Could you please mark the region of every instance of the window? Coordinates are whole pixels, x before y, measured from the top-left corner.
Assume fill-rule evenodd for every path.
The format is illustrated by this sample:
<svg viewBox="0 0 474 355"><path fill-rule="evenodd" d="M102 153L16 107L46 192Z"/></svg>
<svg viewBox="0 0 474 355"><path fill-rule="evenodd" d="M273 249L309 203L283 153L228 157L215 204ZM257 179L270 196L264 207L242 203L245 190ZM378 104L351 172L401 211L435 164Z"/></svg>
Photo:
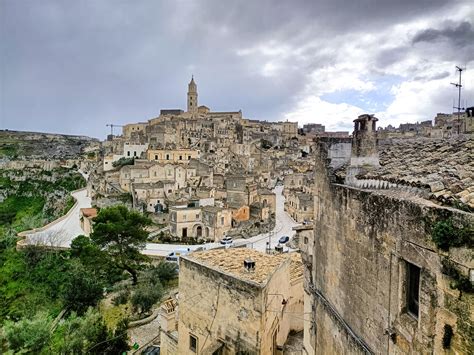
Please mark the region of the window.
<svg viewBox="0 0 474 355"><path fill-rule="evenodd" d="M130 156L130 151L127 151L127 156Z"/></svg>
<svg viewBox="0 0 474 355"><path fill-rule="evenodd" d="M179 160L182 160L182 155L180 155L179 158Z"/></svg>
<svg viewBox="0 0 474 355"><path fill-rule="evenodd" d="M308 237L304 237L304 244L308 244Z"/></svg>
<svg viewBox="0 0 474 355"><path fill-rule="evenodd" d="M169 154L166 154L166 160L169 160L170 158Z"/></svg>
<svg viewBox="0 0 474 355"><path fill-rule="evenodd" d="M191 156L188 156L188 160L191 160Z"/></svg>
<svg viewBox="0 0 474 355"><path fill-rule="evenodd" d="M224 217L221 217L221 225L224 225Z"/></svg>
<svg viewBox="0 0 474 355"><path fill-rule="evenodd" d="M155 155L155 160L158 160L158 155Z"/></svg>
<svg viewBox="0 0 474 355"><path fill-rule="evenodd" d="M197 352L197 338L194 336L190 334L189 339L189 349L194 352Z"/></svg>
<svg viewBox="0 0 474 355"><path fill-rule="evenodd" d="M420 275L420 268L413 264L407 262L407 293L406 291L407 297L407 309L408 313L418 318L419 310L419 297Z"/></svg>
<svg viewBox="0 0 474 355"><path fill-rule="evenodd" d="M134 156L136 157L137 156L137 152L135 150L134 152Z"/></svg>
<svg viewBox="0 0 474 355"><path fill-rule="evenodd" d="M196 219L199 219L200 218L200 214L196 214Z"/></svg>

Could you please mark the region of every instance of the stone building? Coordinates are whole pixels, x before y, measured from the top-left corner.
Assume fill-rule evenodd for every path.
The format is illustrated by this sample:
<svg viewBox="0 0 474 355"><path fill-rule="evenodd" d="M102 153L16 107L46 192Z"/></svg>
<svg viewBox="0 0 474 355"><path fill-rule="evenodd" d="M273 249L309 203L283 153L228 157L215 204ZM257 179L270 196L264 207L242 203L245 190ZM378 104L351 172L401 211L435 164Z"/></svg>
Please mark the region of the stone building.
<svg viewBox="0 0 474 355"><path fill-rule="evenodd" d="M290 331L297 332L303 330L303 310L302 267L300 257L297 253L272 255L264 254L252 249L236 248L237 249L214 250L190 253L180 259L180 275L178 317L178 335L177 354L274 354L283 349Z"/></svg>
<svg viewBox="0 0 474 355"><path fill-rule="evenodd" d="M127 139L131 139L134 134L138 132L139 133L143 133L145 130L148 123L146 122L138 122L140 123L136 123L128 124L123 126L122 131L123 136Z"/></svg>
<svg viewBox="0 0 474 355"><path fill-rule="evenodd" d="M308 124L303 125L302 131L306 134L312 133L315 134L323 132L325 132L325 126L320 124L312 123Z"/></svg>
<svg viewBox="0 0 474 355"><path fill-rule="evenodd" d="M177 163L181 164L185 163L189 163L190 160L199 158L199 151L192 149L149 149L147 152L147 158L149 161L153 161L161 163Z"/></svg>
<svg viewBox="0 0 474 355"><path fill-rule="evenodd" d="M258 200L257 191L257 185L254 180L253 176L239 175L228 175L225 180L225 184L227 195L227 202L228 206L234 209L238 209L243 206L248 206Z"/></svg>
<svg viewBox="0 0 474 355"><path fill-rule="evenodd" d="M92 220L96 217L98 212L96 208L81 208L80 211L80 224L81 228L84 232L84 236L89 236L92 232L93 231L92 224Z"/></svg>
<svg viewBox="0 0 474 355"><path fill-rule="evenodd" d="M226 233L232 228L232 210L215 206L203 206L202 209L202 220L204 227L204 233L203 237L207 240L218 241L224 237Z"/></svg>
<svg viewBox="0 0 474 355"><path fill-rule="evenodd" d="M155 183L138 183L132 184L132 188L131 192L134 197L134 203L136 207L143 207L143 210L149 212L161 212L167 208L167 195L175 189L175 180L163 180Z"/></svg>
<svg viewBox="0 0 474 355"><path fill-rule="evenodd" d="M309 222L313 220L314 211L313 207L314 207L313 197L311 193L297 192L293 190L288 193L286 201L284 206L287 213L297 222Z"/></svg>
<svg viewBox="0 0 474 355"><path fill-rule="evenodd" d="M274 214L276 211L276 194L272 191L268 189L264 188L261 188L257 190L259 203L261 204L263 208L269 208L269 212Z"/></svg>
<svg viewBox="0 0 474 355"><path fill-rule="evenodd" d="M200 207L173 206L169 208L170 218L170 232L173 237L178 237L182 239L189 238L203 238L203 225L201 221L202 216Z"/></svg>
<svg viewBox="0 0 474 355"><path fill-rule="evenodd" d="M407 172L404 168L385 180L385 175L376 173L384 167L378 167L375 140L375 121L364 115L363 121L356 120L351 161L358 168L363 161L371 167L350 181L351 187L340 171L347 170L343 166L337 173L332 169L329 156L333 143L330 139L320 140L317 144L314 192L314 234L304 234L307 242L302 250L305 267L305 313L310 315L311 322L305 323L304 344L306 352L312 354L342 353L361 354L454 353L470 353L474 347L472 332L474 298L471 281L474 264L472 257L472 230L474 223L474 214L447 205L440 199L433 203L428 192L401 181ZM425 148L422 143L413 150L413 156L419 156L411 173L415 182L429 172L430 167L424 168L424 160L419 158ZM449 156L444 162L438 159L436 169L454 169ZM390 160L406 161L401 150L393 150ZM459 236L464 235L465 240L455 244L444 228ZM472 181L472 169L469 163L455 167L467 172ZM441 251L440 238L446 242ZM453 142L445 141L444 146L449 146Z"/></svg>

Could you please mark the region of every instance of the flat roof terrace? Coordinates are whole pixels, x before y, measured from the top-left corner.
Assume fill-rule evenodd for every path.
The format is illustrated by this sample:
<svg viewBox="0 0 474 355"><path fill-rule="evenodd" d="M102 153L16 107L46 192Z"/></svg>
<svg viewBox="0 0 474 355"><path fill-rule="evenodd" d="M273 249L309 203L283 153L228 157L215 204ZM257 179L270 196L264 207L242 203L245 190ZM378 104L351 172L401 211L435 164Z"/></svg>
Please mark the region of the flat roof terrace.
<svg viewBox="0 0 474 355"><path fill-rule="evenodd" d="M294 256L290 254L297 254L298 253L284 254L266 254L253 249L243 248L230 248L228 249L217 249L194 252L183 257L189 260L193 261L222 273L228 274L243 281L250 281L262 285L264 285L271 276L285 260L291 259L291 273L292 279L297 275L302 275L302 264L299 254ZM244 267L244 260L250 259L255 262L255 270L249 272Z"/></svg>

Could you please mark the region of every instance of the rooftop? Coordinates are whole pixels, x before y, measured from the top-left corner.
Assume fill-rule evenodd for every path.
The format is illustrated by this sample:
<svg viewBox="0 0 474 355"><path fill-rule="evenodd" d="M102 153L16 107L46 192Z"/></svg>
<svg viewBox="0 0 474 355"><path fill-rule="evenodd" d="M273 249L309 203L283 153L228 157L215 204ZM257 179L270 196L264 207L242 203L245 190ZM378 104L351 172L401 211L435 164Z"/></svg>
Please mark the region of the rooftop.
<svg viewBox="0 0 474 355"><path fill-rule="evenodd" d="M464 136L450 138L438 139L417 137L413 139L395 139L379 142L380 167L374 170L369 171L357 177L363 179L373 179L387 181L404 186L419 188L427 192L427 198L439 204L457 207L463 207L474 209L474 137ZM341 178L346 177L343 169L335 173Z"/></svg>
<svg viewBox="0 0 474 355"><path fill-rule="evenodd" d="M81 208L80 211L84 217L88 218L92 218L96 217L98 212L96 208Z"/></svg>
<svg viewBox="0 0 474 355"><path fill-rule="evenodd" d="M447 204L459 203L465 204L474 209L474 137L460 137L453 139L433 139L397 140L390 144L381 146L380 155L381 168L370 174L375 177L411 185L428 188L432 194L431 199Z"/></svg>
<svg viewBox="0 0 474 355"><path fill-rule="evenodd" d="M259 188L258 190L258 194L261 195L274 195L276 194L272 191L268 189L264 188Z"/></svg>
<svg viewBox="0 0 474 355"><path fill-rule="evenodd" d="M224 210L224 208L222 207L217 206L213 206L207 205L209 206L202 206L202 210L208 212L218 212Z"/></svg>
<svg viewBox="0 0 474 355"><path fill-rule="evenodd" d="M273 255L260 252L253 249L243 248L230 248L228 249L215 249L204 251L194 252L185 256L184 258L198 262L217 271L229 274L244 281L250 281L258 284L263 285L284 261L290 258L292 263L290 276L292 280L300 274L302 275L303 271L300 255L296 253L284 254L277 254ZM243 266L244 260L251 259L255 262L255 271L251 272L246 271ZM296 256L290 255L296 254Z"/></svg>

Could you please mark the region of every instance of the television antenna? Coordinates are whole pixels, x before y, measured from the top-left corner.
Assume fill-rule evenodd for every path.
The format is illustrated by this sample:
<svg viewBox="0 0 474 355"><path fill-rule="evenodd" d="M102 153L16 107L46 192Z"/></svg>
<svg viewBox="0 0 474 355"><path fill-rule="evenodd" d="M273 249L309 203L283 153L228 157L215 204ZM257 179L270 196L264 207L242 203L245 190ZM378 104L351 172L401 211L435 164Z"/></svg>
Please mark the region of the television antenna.
<svg viewBox="0 0 474 355"><path fill-rule="evenodd" d="M453 105L453 109L457 109L457 117L458 122L457 127L457 132L459 136L460 130L460 111L465 109L463 108L465 107L461 107L461 99L462 79L462 73L465 69L458 66L456 66L456 69L459 73L459 79L458 83L451 83L451 85L454 85L457 89L458 87L458 102L457 107Z"/></svg>

